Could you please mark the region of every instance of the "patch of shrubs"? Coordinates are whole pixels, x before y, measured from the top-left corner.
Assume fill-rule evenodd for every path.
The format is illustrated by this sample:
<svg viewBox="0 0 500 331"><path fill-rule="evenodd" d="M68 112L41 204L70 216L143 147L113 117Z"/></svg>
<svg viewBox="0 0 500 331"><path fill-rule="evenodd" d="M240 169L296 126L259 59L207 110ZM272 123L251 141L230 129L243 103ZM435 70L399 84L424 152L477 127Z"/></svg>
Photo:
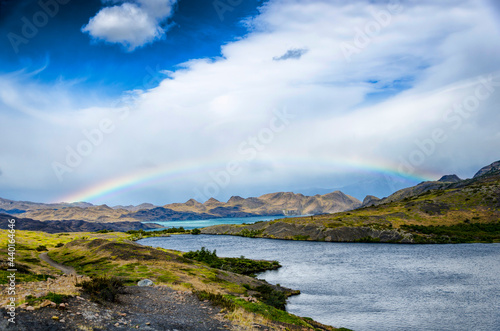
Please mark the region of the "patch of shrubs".
<svg viewBox="0 0 500 331"><path fill-rule="evenodd" d="M221 258L216 255L216 249L212 252L204 247L200 249L202 250L192 251L184 254L183 257L205 263L210 267L233 272L245 275L255 276L256 273L262 272L268 270L274 270L279 268L282 266L276 261L260 261L248 259L243 257L237 258Z"/></svg>
<svg viewBox="0 0 500 331"><path fill-rule="evenodd" d="M99 233L104 234L114 232L114 230L103 229L101 230L96 231L93 233Z"/></svg>
<svg viewBox="0 0 500 331"><path fill-rule="evenodd" d="M34 306L44 301L45 300L49 300L57 304L61 303L69 297L67 295L59 294L52 292L50 292L46 295L38 298L31 295L26 296L26 303L29 305Z"/></svg>
<svg viewBox="0 0 500 331"><path fill-rule="evenodd" d="M260 292L255 296L258 298L264 303L275 308L285 311L286 309L286 295L282 292L275 289L268 285L261 285L257 287L256 286L255 291Z"/></svg>
<svg viewBox="0 0 500 331"><path fill-rule="evenodd" d="M40 246L36 247L36 250L39 251L47 251L49 250L45 247L47 246L42 245L38 245Z"/></svg>
<svg viewBox="0 0 500 331"><path fill-rule="evenodd" d="M185 233L189 231L190 230L186 230L182 227L178 227L180 228L172 227L174 228L171 228L155 231L136 230L132 230L126 231L127 234L136 235L138 235L145 238L146 237L158 237L173 233Z"/></svg>
<svg viewBox="0 0 500 331"><path fill-rule="evenodd" d="M90 294L90 299L95 302L101 302L105 301L112 302L117 302L117 295L123 292L124 285L124 281L116 277L100 276L91 276L91 280L84 281L76 284L76 286L81 287L84 293Z"/></svg>
<svg viewBox="0 0 500 331"><path fill-rule="evenodd" d="M195 293L199 299L199 300L203 301L204 300L208 300L213 304L222 308L224 308L228 310L229 311L234 311L236 307L235 303L230 299L220 294L216 294L204 291L196 291Z"/></svg>
<svg viewBox="0 0 500 331"><path fill-rule="evenodd" d="M457 243L480 242L492 242L500 240L500 222L494 223L473 223L467 220L463 223L449 226L433 226L411 225L402 225L401 229L416 233L413 238L418 238L417 243L431 242L442 243ZM428 239L427 240L421 235L427 235Z"/></svg>
<svg viewBox="0 0 500 331"><path fill-rule="evenodd" d="M192 236L193 235L197 235L201 234L201 230L197 228L193 229L191 231Z"/></svg>

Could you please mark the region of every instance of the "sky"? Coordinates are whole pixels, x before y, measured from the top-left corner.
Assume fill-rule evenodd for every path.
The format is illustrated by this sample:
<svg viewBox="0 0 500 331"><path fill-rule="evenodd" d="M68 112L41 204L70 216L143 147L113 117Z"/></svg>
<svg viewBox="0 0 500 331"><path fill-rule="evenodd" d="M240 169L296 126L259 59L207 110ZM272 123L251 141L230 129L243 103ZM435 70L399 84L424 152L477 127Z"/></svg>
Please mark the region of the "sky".
<svg viewBox="0 0 500 331"><path fill-rule="evenodd" d="M398 189L453 173L468 179L482 167L500 159L500 6L496 0L387 0L213 0L0 0L0 198L42 202L85 201L97 204L125 205L149 202L158 205L195 199L202 202L212 197L225 202L232 196L250 197L278 191L291 191L310 195L339 189L360 199L369 194L384 197Z"/></svg>

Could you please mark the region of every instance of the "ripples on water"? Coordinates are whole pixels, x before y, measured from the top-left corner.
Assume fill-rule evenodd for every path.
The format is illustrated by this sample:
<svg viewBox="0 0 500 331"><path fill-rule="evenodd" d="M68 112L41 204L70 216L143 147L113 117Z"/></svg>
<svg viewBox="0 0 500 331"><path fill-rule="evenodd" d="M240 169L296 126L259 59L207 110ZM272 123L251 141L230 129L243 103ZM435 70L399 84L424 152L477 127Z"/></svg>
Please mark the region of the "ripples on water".
<svg viewBox="0 0 500 331"><path fill-rule="evenodd" d="M346 327L357 331L370 330L500 330L500 244L426 245L365 244L349 243L329 243L259 239L225 236L198 236L180 235L167 238L151 238L140 240L141 244L184 251L195 250L203 246L211 250L216 249L219 256L238 257L242 255L248 258L278 260L284 266L278 270L266 272L258 276L272 283L300 290L303 294L289 298L287 310L296 315L311 317L320 322L339 327Z"/></svg>

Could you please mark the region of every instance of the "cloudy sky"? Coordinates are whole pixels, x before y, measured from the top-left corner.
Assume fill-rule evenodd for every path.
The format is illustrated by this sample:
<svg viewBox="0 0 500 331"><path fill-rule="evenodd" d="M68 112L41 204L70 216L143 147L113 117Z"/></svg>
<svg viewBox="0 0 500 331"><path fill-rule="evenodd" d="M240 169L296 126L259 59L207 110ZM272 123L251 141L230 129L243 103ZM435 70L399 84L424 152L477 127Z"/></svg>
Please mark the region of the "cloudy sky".
<svg viewBox="0 0 500 331"><path fill-rule="evenodd" d="M454 173L463 178L470 177L481 167L500 159L500 8L495 0L394 1L300 0L41 0L2 0L0 6L0 198L46 202L85 200L94 203L123 204L183 202L192 197L202 202L212 196L224 201L234 194L245 197L280 191L313 194L341 188L361 199L366 194L384 196L402 187Z"/></svg>

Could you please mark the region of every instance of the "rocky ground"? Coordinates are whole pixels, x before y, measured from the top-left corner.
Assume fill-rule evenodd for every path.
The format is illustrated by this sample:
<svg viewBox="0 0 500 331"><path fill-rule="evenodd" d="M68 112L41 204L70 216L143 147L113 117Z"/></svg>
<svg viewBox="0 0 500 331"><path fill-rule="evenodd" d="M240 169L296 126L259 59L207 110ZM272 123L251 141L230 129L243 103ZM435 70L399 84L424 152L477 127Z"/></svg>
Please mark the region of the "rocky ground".
<svg viewBox="0 0 500 331"><path fill-rule="evenodd" d="M116 330L121 329L160 330L200 330L222 330L235 329L236 327L229 322L219 308L213 306L208 302L200 302L198 298L190 292L176 291L165 286L142 287L133 286L125 288L124 293L120 295L117 303L98 304L90 301L84 295L71 297L66 300L64 305L55 307L50 305L33 310L28 310L17 307L16 312L16 324L9 323L5 309L0 309L0 330L27 330L31 331L54 330Z"/></svg>

